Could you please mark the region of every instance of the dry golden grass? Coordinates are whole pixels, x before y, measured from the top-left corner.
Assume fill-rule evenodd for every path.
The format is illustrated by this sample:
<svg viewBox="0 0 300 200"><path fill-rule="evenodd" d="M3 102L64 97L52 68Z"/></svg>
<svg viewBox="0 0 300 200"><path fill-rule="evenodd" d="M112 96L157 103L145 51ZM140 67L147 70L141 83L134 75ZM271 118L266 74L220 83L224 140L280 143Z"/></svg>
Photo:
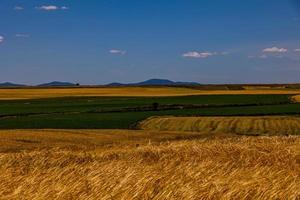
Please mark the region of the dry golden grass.
<svg viewBox="0 0 300 200"><path fill-rule="evenodd" d="M50 148L71 149L83 149L87 150L104 149L108 147L115 146L121 147L130 145L133 146L151 143L157 143L181 139L206 138L214 135L210 133L203 134L195 133L171 132L144 131L142 130L82 130L77 129L71 130L49 129L44 129L40 130L36 129L37 130L0 130L0 153L14 153L26 150L46 149Z"/></svg>
<svg viewBox="0 0 300 200"><path fill-rule="evenodd" d="M99 149L89 148L90 144L97 144L100 140L93 131L84 136L83 132L72 132L68 133L61 130L63 134L62 141L67 140L69 135L74 146L68 148L62 147L59 140L50 142L50 147L41 149L34 147L33 149L15 153L0 153L0 199L28 199L32 200L43 199L137 199L186 199L191 200L204 199L300 199L300 137L247 137L217 138L194 140L186 140L158 143L144 143L139 146L123 143L120 148L119 143ZM10 130L8 139L19 138L27 134L26 139L37 138L29 135L24 131L15 134ZM78 138L73 134L77 134L86 139L78 146L79 142L71 138ZM46 132L42 131L39 135L35 130L36 137L42 137ZM47 129L46 133L49 137L51 131ZM134 130L129 133L134 135ZM116 135L121 134L118 130Z"/></svg>
<svg viewBox="0 0 300 200"><path fill-rule="evenodd" d="M244 90L201 90L178 87L120 87L112 88L108 87L98 88L93 88L31 88L9 89L0 89L0 99L29 99L40 98L63 97L71 97L94 96L174 96L197 95L202 95L225 94L300 94L300 90L277 89L266 89Z"/></svg>
<svg viewBox="0 0 300 200"><path fill-rule="evenodd" d="M150 118L140 123L140 127L145 130L168 131L182 131L199 132L222 133L242 134L277 135L300 135L300 117L274 116L269 116L263 117L258 117L158 117Z"/></svg>
<svg viewBox="0 0 300 200"><path fill-rule="evenodd" d="M296 95L292 97L292 101L297 102L299 103L300 101L300 95Z"/></svg>

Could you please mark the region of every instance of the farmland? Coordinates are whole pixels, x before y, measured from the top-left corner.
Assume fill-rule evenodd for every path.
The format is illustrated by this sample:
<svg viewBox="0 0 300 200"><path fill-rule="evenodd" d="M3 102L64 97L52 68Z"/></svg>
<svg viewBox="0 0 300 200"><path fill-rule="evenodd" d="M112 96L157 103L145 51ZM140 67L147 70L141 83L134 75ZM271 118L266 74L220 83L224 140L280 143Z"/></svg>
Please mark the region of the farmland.
<svg viewBox="0 0 300 200"><path fill-rule="evenodd" d="M160 199L300 199L300 170L299 162L300 148L300 103L295 100L295 96L300 92L296 90L285 89L245 90L205 90L168 87L170 88L147 88L142 92L141 88L118 88L119 89L91 88L85 94L82 88L67 88L23 89L6 89L0 96L0 199Z"/></svg>
<svg viewBox="0 0 300 200"><path fill-rule="evenodd" d="M113 146L121 148L124 146L128 147L130 146L135 147L138 145L148 145L149 143L158 145L162 142L181 140L199 139L214 136L214 134L210 134L188 133L172 131L172 132L145 131L141 130L129 130L115 129L111 130L71 129L27 129L25 130L0 130L0 153L16 153L25 151L29 151L41 149L53 149L57 148L65 150L71 149L76 150L76 149L89 151L98 150L107 150Z"/></svg>
<svg viewBox="0 0 300 200"><path fill-rule="evenodd" d="M74 97L52 98L17 100L0 100L0 129L7 129L53 128L64 129L70 129L74 128L79 129L130 129L134 128L138 122L144 120L149 117L170 115L177 116L217 116L278 115L295 115L300 114L300 104L291 101L291 95L284 94L244 95L203 95L181 96L159 97Z"/></svg>
<svg viewBox="0 0 300 200"><path fill-rule="evenodd" d="M0 91L0 99L4 100L23 99L35 99L46 98L69 97L89 97L96 96L101 97L105 96L110 97L115 96L131 97L133 96L140 97L147 96L145 97L166 96L176 96L199 95L227 95L234 94L232 95L245 94L300 94L300 89L285 89L279 88L275 89L260 87L256 87L252 89L233 90L223 89L219 89L215 86L210 89L206 90L194 88L178 87L152 87L93 87L53 88L38 88L34 87L18 88L7 88L9 89L1 88Z"/></svg>
<svg viewBox="0 0 300 200"><path fill-rule="evenodd" d="M294 97L293 95L291 99L295 102L300 102L300 95L295 95Z"/></svg>
<svg viewBox="0 0 300 200"><path fill-rule="evenodd" d="M176 0L90 0L0 0L0 193L0 200L300 200L300 0L250 0L246 1Z"/></svg>
<svg viewBox="0 0 300 200"><path fill-rule="evenodd" d="M60 130L24 130L20 131L0 131L1 140L0 167L0 196L4 199L17 199L21 197L25 199L200 199L295 199L299 197L300 174L299 167L299 137L214 137L196 138L188 133L183 137L178 137L177 133L159 133L140 131L110 131L80 130L76 131ZM5 145L10 147L5 149Z"/></svg>
<svg viewBox="0 0 300 200"><path fill-rule="evenodd" d="M168 131L200 132L221 133L226 133L228 134L232 133L240 135L295 135L300 134L300 117L284 117L280 116L264 117L258 116L260 117L161 117L151 118L140 123L140 127L145 130Z"/></svg>

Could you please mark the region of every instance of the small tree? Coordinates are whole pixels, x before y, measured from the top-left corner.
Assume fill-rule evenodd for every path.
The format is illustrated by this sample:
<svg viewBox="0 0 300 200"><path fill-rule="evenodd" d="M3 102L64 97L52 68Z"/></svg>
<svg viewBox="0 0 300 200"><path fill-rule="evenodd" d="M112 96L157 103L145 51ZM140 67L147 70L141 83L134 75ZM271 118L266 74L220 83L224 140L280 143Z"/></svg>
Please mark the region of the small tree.
<svg viewBox="0 0 300 200"><path fill-rule="evenodd" d="M152 106L154 111L157 111L159 106L159 103L155 102L152 104Z"/></svg>

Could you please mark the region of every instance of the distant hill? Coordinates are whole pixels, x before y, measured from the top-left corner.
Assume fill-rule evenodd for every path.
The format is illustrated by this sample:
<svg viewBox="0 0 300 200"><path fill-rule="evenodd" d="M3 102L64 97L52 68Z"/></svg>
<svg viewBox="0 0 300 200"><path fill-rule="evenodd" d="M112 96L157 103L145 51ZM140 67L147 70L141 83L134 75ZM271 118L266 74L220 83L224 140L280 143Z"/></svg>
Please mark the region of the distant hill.
<svg viewBox="0 0 300 200"><path fill-rule="evenodd" d="M0 83L0 87L21 87L26 85L12 83L10 82L3 82L5 83Z"/></svg>
<svg viewBox="0 0 300 200"><path fill-rule="evenodd" d="M55 82L46 83L38 85L40 87L46 87L61 86L75 86L76 84L68 82L64 82L54 81Z"/></svg>
<svg viewBox="0 0 300 200"><path fill-rule="evenodd" d="M127 84L115 82L109 84L106 86L164 86L185 85L199 85L199 83L193 82L175 82L170 80L164 79L150 79L145 81L136 83L129 83Z"/></svg>

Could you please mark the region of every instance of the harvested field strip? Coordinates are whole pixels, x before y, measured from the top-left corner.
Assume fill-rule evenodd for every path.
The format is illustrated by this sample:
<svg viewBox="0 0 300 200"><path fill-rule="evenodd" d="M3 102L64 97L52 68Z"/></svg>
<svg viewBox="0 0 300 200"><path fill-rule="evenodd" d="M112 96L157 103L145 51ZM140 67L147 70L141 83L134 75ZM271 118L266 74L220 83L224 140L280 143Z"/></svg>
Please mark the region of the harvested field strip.
<svg viewBox="0 0 300 200"><path fill-rule="evenodd" d="M99 96L122 96L127 97L134 96L132 97L161 96L178 96L197 95L201 95L242 94L300 94L300 90L295 89L291 90L286 89L252 90L201 90L179 87L118 87L114 88L106 87L102 87L96 88L89 87L85 88L29 88L7 89L0 89L0 99L4 100L21 99L36 99L43 98L66 97L76 97Z"/></svg>
<svg viewBox="0 0 300 200"><path fill-rule="evenodd" d="M185 199L189 200L204 199L245 199L300 199L300 176L299 155L300 137L294 137L250 137L219 139L209 139L190 141L181 141L156 145L152 144L145 144L137 147L133 146L122 147L114 146L101 150L87 150L75 145L69 149L52 148L14 153L0 153L0 199L29 199L33 200L42 199L121 199Z"/></svg>
<svg viewBox="0 0 300 200"><path fill-rule="evenodd" d="M235 134L262 135L300 135L300 117L278 116L262 116L260 117L156 117L150 118L141 122L139 127L145 130L168 131L176 131L199 132L226 133Z"/></svg>
<svg viewBox="0 0 300 200"><path fill-rule="evenodd" d="M296 95L291 98L292 100L293 101L299 103L300 101L300 95Z"/></svg>

